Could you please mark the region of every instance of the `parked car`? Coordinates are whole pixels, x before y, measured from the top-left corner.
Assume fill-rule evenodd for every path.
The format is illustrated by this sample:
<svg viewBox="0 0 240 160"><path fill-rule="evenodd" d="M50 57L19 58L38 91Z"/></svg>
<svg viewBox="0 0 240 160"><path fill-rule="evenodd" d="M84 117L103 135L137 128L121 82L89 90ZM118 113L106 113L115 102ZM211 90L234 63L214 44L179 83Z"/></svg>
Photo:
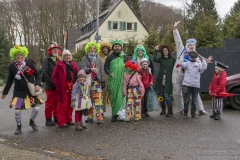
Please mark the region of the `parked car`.
<svg viewBox="0 0 240 160"><path fill-rule="evenodd" d="M240 74L234 74L236 75L229 76L227 77L226 90L229 93L235 94L239 94L239 96L235 96L226 98L225 100L230 103L231 107L235 109L240 110Z"/></svg>

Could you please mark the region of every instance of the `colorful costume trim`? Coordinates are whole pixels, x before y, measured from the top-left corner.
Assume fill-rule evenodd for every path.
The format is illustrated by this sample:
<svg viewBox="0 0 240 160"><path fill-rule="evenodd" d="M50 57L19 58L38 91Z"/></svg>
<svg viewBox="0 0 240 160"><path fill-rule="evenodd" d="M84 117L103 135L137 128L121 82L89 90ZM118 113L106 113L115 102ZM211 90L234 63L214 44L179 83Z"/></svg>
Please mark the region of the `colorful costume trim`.
<svg viewBox="0 0 240 160"><path fill-rule="evenodd" d="M31 109L29 108L34 107L39 106L39 105L44 103L44 101L39 97L30 97L30 99L28 95L25 99L17 97L14 97L11 102L10 105L12 107L18 110L27 109Z"/></svg>

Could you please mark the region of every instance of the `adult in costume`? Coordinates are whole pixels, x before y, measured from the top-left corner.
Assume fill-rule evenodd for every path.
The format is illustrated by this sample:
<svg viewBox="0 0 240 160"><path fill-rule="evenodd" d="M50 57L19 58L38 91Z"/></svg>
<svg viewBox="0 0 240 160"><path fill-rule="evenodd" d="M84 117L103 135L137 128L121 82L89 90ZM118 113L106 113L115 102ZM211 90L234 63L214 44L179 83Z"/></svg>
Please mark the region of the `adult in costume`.
<svg viewBox="0 0 240 160"><path fill-rule="evenodd" d="M28 54L28 50L26 47L22 47L18 45L14 45L16 46L10 50L10 56L14 61L13 63L9 65L9 71L7 80L6 85L2 93L2 99L6 99L5 98L9 91L14 81L14 88L12 101L10 102L10 106L14 108L15 108L15 118L17 126L17 129L15 130L15 134L20 134L21 132L21 119L22 121L21 113L22 109L28 109L32 108L32 111L29 124L35 132L38 128L34 122L39 112L39 108L38 105L42 104L43 100L40 98L32 95L29 90L28 88L27 81L28 81L35 84L35 90L36 92L40 90L41 80L41 79L40 75L33 62L33 61L24 59L26 58Z"/></svg>
<svg viewBox="0 0 240 160"><path fill-rule="evenodd" d="M87 74L91 74L91 84L88 85L90 85L91 97L93 102L93 108L92 106L88 111L88 119L85 121L86 123L93 122L94 115L93 114L94 108L95 106L96 112L96 118L98 126L103 120L103 115L102 117L103 111L103 105L102 90L105 86L105 81L104 66L102 60L98 55L97 53L99 53L100 49L99 44L98 44L94 42L89 42L85 47L85 51L87 54L82 59L80 68L83 69L86 73Z"/></svg>
<svg viewBox="0 0 240 160"><path fill-rule="evenodd" d="M55 94L55 98L57 102L57 114L58 126L61 128L67 128L71 125L75 125L72 122L72 114L73 108L71 108L71 98L72 90L73 86L77 79L78 68L76 64L72 61L72 56L69 50L64 50L62 54L62 57L63 61L59 61L56 65L53 72L52 77L52 81L55 86L56 90Z"/></svg>
<svg viewBox="0 0 240 160"><path fill-rule="evenodd" d="M178 111L177 115L181 115L184 107L182 95L182 84L184 76L184 72L182 68L179 64L179 58L185 51L189 52L191 51L195 51L196 41L195 39L188 39L186 42L186 47L184 47L179 33L177 29L177 25L181 22L179 21L175 23L173 32L174 38L176 44L177 52L177 59L174 66L173 71L172 77L173 89L173 94L174 102L176 106ZM197 102L197 109L199 110L199 114L201 115L206 114L204 115L208 114L204 109L204 107L200 96L198 93ZM190 60L189 55L187 55L183 57L185 61L189 61ZM210 63L212 58L211 59L211 55L206 61L208 63Z"/></svg>
<svg viewBox="0 0 240 160"><path fill-rule="evenodd" d="M159 93L163 98L164 96L164 100L160 103L162 108L162 113L161 111L160 115L165 115L166 117L170 117L173 115L172 106L172 101L170 97L170 95L172 92L172 73L174 65L176 61L176 59L170 55L174 51L174 47L170 45L164 44L161 45L157 45L155 48L153 57L153 61L157 63L160 63L160 67L159 72L156 79L154 89L159 92ZM168 111L166 115L166 112L166 105L167 103ZM159 58L158 55L159 51L161 54L161 56Z"/></svg>
<svg viewBox="0 0 240 160"><path fill-rule="evenodd" d="M43 59L41 71L42 73L42 77L45 83L46 94L45 109L45 113L46 123L44 123L48 126L54 126L57 121L57 102L55 99L56 89L51 79L52 74L55 66L56 66L56 63L62 59L60 55L61 55L61 46L60 46L55 42L49 46L48 51L48 55ZM52 117L54 117L54 121L53 122Z"/></svg>
<svg viewBox="0 0 240 160"><path fill-rule="evenodd" d="M102 42L100 46L100 52L98 54L101 58L103 62L104 64L107 57L110 53L111 49L111 45L110 44L106 42ZM108 94L107 87L104 87L103 90L103 111L106 112L106 106L109 104L108 101L109 103L108 98L109 100ZM105 73L105 84L107 84L108 77Z"/></svg>
<svg viewBox="0 0 240 160"><path fill-rule="evenodd" d="M123 45L121 40L120 40L117 39L112 42L112 47L113 53L108 56L105 62L104 68L105 72L109 77L108 78L108 88L111 106L112 108L112 122L116 122L117 120L117 113L120 109L123 103L124 97L122 90L123 90L123 77L125 70L124 65L128 58L122 51L122 45Z"/></svg>
<svg viewBox="0 0 240 160"><path fill-rule="evenodd" d="M134 51L134 54L132 60L136 61L138 65L139 70L140 69L142 68L141 64L141 60L144 58L145 58L150 62L149 64L149 68L151 69L150 71L153 76L154 74L154 68L152 60L149 58L146 52L146 50L142 45L141 47L140 45L136 47Z"/></svg>

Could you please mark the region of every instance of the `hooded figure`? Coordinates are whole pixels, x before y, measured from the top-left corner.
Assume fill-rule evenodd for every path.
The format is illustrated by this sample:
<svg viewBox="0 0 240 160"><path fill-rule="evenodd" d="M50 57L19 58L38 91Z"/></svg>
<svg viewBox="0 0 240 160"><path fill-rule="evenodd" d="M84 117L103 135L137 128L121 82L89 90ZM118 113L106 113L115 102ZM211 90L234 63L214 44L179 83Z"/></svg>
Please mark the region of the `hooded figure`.
<svg viewBox="0 0 240 160"><path fill-rule="evenodd" d="M172 76L173 92L172 96L173 95L175 106L176 106L178 111L177 115L179 115L183 114L183 110L184 106L182 94L182 84L184 76L184 72L179 64L179 57L186 52L195 51L196 45L196 40L192 38L187 40L186 43L186 48L184 48L180 35L177 29L177 26L179 22L176 22L174 26L174 28L173 33L177 51L177 55L176 57L177 59L174 66ZM198 93L197 102L197 110L199 110L199 114L201 115L205 115L209 114L204 110L204 107L200 96ZM190 60L190 56L189 55L185 55L184 57L184 61L188 61Z"/></svg>
<svg viewBox="0 0 240 160"><path fill-rule="evenodd" d="M128 57L122 52L122 48L123 44L121 40L115 39L117 40L112 41L112 48L113 52L107 58L105 62L104 67L105 72L108 76L108 85L107 83L108 89L112 111L112 122L116 122L117 120L117 113L120 109L123 103L124 97L122 91L121 93L123 86L123 76L125 71L124 67L124 63L128 60Z"/></svg>

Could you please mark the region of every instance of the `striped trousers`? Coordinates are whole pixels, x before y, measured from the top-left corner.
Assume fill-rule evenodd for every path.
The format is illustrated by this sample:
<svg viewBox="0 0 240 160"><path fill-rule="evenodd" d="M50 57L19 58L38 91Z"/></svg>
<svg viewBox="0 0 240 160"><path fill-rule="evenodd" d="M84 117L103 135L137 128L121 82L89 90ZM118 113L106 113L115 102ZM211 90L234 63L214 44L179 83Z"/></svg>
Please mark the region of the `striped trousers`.
<svg viewBox="0 0 240 160"><path fill-rule="evenodd" d="M220 111L218 112L222 113L223 107L223 98L221 98L213 97L212 100L212 108L213 112L215 112Z"/></svg>

